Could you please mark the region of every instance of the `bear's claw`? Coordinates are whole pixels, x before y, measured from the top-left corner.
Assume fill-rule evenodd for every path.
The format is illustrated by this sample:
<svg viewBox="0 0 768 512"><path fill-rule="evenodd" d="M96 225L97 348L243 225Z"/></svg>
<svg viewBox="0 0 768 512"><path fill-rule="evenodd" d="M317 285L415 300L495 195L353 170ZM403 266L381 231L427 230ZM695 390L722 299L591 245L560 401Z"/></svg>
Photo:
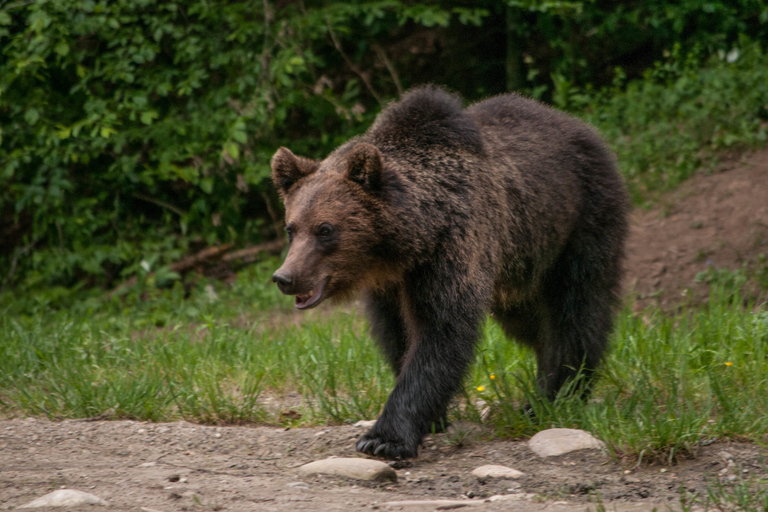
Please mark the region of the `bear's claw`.
<svg viewBox="0 0 768 512"><path fill-rule="evenodd" d="M356 450L359 452L391 460L398 460L417 457L417 450L408 448L402 442L387 441L379 437L373 437L365 435L356 442Z"/></svg>

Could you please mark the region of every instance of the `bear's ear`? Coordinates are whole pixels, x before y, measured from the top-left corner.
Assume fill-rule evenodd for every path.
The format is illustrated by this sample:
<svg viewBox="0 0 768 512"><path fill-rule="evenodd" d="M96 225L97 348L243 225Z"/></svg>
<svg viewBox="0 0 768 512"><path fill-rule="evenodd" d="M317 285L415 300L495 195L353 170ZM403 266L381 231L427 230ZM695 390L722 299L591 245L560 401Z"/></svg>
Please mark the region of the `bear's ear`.
<svg viewBox="0 0 768 512"><path fill-rule="evenodd" d="M311 174L317 169L317 163L310 159L296 156L288 148L282 147L276 151L271 161L272 175L272 180L280 193L284 196L294 184L302 178Z"/></svg>
<svg viewBox="0 0 768 512"><path fill-rule="evenodd" d="M348 157L348 166L346 176L348 179L361 185L366 191L375 193L381 189L382 183L382 161L380 153L376 146L366 143L358 143L351 151Z"/></svg>

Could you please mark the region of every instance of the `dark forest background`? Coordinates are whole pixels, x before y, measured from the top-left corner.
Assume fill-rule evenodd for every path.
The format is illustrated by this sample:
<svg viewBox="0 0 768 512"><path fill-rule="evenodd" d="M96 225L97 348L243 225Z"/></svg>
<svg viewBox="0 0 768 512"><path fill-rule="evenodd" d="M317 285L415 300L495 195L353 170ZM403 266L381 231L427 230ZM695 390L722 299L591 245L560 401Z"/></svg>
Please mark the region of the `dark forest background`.
<svg viewBox="0 0 768 512"><path fill-rule="evenodd" d="M768 122L768 2L761 0L430 1L234 1L64 0L0 1L0 285L7 294L44 289L110 289L138 275L152 273L160 286L184 278L181 273L209 257L283 238L281 206L269 179L270 156L283 145L302 155L319 158L346 139L365 130L384 104L416 84L437 83L460 93L468 101L514 90L576 114L599 128L614 147L636 203L647 202L654 192L673 186L701 167L712 166L726 149L765 144ZM199 258L186 266L177 263L194 254Z"/></svg>

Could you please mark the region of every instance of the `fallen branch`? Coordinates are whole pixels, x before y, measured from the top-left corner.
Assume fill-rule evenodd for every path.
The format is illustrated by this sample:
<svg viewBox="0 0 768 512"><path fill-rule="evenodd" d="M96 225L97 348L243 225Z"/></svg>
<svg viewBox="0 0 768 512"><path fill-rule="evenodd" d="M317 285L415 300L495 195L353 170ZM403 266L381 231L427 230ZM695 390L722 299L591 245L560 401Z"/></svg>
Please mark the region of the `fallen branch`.
<svg viewBox="0 0 768 512"><path fill-rule="evenodd" d="M179 261L173 263L168 267L170 271L180 273L187 271L202 263L210 263L218 260L224 262L231 262L239 259L247 261L252 261L259 252L265 251L276 253L282 249L284 242L281 238L271 241L230 252L226 252L232 248L233 244L225 244L218 246L208 247ZM134 275L107 293L108 299L126 288L130 288L138 283L138 277ZM155 275L152 271L148 276Z"/></svg>
<svg viewBox="0 0 768 512"><path fill-rule="evenodd" d="M206 248L178 262L176 262L170 265L170 270L176 272L183 272L193 267L199 263L215 259L227 251L232 248L232 244L225 244L220 246L214 246Z"/></svg>
<svg viewBox="0 0 768 512"><path fill-rule="evenodd" d="M255 257L257 253L264 251L275 252L279 252L282 248L285 242L281 239L277 239L272 241L249 247L226 254L220 260L227 262L239 259L249 260L251 258Z"/></svg>

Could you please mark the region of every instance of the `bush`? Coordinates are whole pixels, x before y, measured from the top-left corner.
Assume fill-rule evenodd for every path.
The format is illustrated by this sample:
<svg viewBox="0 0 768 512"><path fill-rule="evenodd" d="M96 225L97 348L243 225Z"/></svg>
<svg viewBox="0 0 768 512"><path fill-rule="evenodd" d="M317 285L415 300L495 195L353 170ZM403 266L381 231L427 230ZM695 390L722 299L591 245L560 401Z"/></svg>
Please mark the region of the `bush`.
<svg viewBox="0 0 768 512"><path fill-rule="evenodd" d="M613 140L631 179L663 172L658 155L684 154L679 177L687 175L702 160L691 157L703 139L712 149L761 137L754 108L762 101L761 74L742 62L765 63L759 50L737 61L732 73L724 63L699 76L697 66L677 70L658 67L639 82L619 82L608 94L595 94L619 64L631 80L679 40L679 54L731 52L740 33L765 41L768 6L764 0L672 2L668 0L607 2L528 0L465 2L370 1L284 2L277 9L267 2L185 0L159 3L146 0L43 0L0 5L0 247L0 289L10 285L20 291L46 286L109 286L148 265L154 271L203 246L227 243L241 246L280 236L280 205L268 181L270 156L281 144L310 157L320 156L365 128L385 102L412 85L429 81L449 86L471 100L515 88L585 115ZM702 133L680 138L668 137L683 118ZM639 198L652 181L648 179L634 188ZM727 106L715 105L722 94L729 95Z"/></svg>

